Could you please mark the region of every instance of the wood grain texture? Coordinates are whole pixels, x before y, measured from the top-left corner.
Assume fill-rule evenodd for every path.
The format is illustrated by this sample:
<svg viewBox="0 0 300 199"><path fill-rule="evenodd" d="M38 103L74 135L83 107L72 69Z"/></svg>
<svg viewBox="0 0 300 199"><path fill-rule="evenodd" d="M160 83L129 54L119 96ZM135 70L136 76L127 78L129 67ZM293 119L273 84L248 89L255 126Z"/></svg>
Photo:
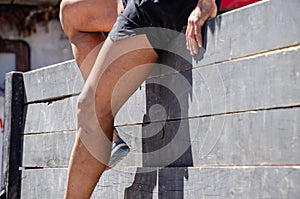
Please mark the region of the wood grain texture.
<svg viewBox="0 0 300 199"><path fill-rule="evenodd" d="M298 199L300 192L300 171L299 167L254 167L214 168L180 168L144 168L143 169L129 168L121 170L113 170L105 172L95 189L92 198L111 198L116 199L133 198L160 199L165 198L184 199L206 198L210 199L229 198L247 198L256 199L267 198ZM64 193L65 182L67 171L66 169L46 169L42 170L27 170L23 171L23 175L21 199L43 198L47 199L58 198L62 198Z"/></svg>
<svg viewBox="0 0 300 199"><path fill-rule="evenodd" d="M29 72L24 74L24 84L26 96L25 95L24 103L31 103L37 101L45 101L51 99L61 98L67 96L77 94L81 92L83 85L83 80L76 64L73 60L43 68Z"/></svg>
<svg viewBox="0 0 300 199"><path fill-rule="evenodd" d="M55 132L51 133L31 134L27 134L23 136L23 150L22 167L35 167L52 168L67 167L69 162L70 155L72 150L76 135L76 131L72 132ZM142 166L141 137L141 126L140 126L118 128L119 133L126 142L130 147L131 151L129 155L124 158L118 165L118 167L131 166Z"/></svg>
<svg viewBox="0 0 300 199"><path fill-rule="evenodd" d="M75 140L76 134L75 132L59 132L57 133L39 134L31 135L27 135L23 137L23 149L22 166L25 167L67 167L73 146Z"/></svg>
<svg viewBox="0 0 300 199"><path fill-rule="evenodd" d="M77 117L76 110L78 96L74 96L66 98L60 100L56 100L47 102L36 103L30 104L25 106L24 111L25 112L23 128L24 128L23 133L28 134L46 132L69 131L76 130L77 121Z"/></svg>

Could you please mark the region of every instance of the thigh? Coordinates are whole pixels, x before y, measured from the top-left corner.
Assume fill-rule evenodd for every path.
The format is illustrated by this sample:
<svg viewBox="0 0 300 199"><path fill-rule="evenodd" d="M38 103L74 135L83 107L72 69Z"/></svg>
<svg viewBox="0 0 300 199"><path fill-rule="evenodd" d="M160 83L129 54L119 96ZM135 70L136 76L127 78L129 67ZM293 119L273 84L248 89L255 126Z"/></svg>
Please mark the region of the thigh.
<svg viewBox="0 0 300 199"><path fill-rule="evenodd" d="M114 116L122 105L141 84L146 79L158 57L145 35L140 35L117 41L113 41L108 37L101 50L94 66L86 82L84 90L93 92L88 94L88 96L93 98L92 101L95 100L95 105L97 116L101 118L101 114L104 117L110 114Z"/></svg>
<svg viewBox="0 0 300 199"><path fill-rule="evenodd" d="M61 14L65 18L65 24L70 23L73 29L77 31L84 32L109 32L111 29L118 15L118 9L121 9L120 0L63 0L61 4Z"/></svg>

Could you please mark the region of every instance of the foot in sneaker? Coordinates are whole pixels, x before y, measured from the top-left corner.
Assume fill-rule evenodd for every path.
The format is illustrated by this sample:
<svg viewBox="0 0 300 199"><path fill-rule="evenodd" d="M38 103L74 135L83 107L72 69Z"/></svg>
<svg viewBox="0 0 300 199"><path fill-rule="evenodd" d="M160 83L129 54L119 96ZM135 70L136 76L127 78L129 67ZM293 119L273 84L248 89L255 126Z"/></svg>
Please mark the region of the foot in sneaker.
<svg viewBox="0 0 300 199"><path fill-rule="evenodd" d="M108 170L109 169L117 165L121 160L125 158L130 151L130 149L126 143L121 139L120 139L115 142L114 142L112 146L112 150L110 160L107 166L108 166Z"/></svg>

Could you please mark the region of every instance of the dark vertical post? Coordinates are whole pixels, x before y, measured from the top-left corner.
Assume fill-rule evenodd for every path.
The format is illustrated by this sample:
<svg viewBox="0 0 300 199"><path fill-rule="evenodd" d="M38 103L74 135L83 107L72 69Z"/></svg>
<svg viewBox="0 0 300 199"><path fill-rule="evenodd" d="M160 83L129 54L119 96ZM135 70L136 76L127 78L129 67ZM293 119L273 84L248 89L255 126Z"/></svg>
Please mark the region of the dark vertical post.
<svg viewBox="0 0 300 199"><path fill-rule="evenodd" d="M5 127L3 143L3 158L2 181L1 188L5 190L6 199L20 199L21 173L19 168L21 165L21 136L22 128L23 108L24 90L23 81L23 77L22 73L18 72L12 72L6 75L5 102Z"/></svg>

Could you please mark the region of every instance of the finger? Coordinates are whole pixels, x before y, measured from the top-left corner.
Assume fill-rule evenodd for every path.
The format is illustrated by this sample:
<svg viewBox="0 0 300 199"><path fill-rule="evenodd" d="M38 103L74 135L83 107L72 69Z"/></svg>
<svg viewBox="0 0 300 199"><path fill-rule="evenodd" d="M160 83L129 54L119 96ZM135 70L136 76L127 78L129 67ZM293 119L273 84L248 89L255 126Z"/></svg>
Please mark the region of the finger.
<svg viewBox="0 0 300 199"><path fill-rule="evenodd" d="M186 42L187 48L190 52L191 54L192 52L192 42L191 44L190 40L193 36L193 30L194 32L193 26L191 22L189 22L186 33Z"/></svg>
<svg viewBox="0 0 300 199"><path fill-rule="evenodd" d="M191 49L192 55L197 55L199 51L199 48L197 43L196 40L191 38L190 43L191 43L191 47L192 51Z"/></svg>
<svg viewBox="0 0 300 199"><path fill-rule="evenodd" d="M199 51L199 47L201 47L202 43L202 41L200 35L200 30L202 29L198 28L202 26L201 25L199 20L201 17L201 13L198 13L198 15L196 19L194 19L192 28L193 32L192 31L193 36L191 38L193 39L189 42L192 44L190 44L192 49L192 53L193 55L197 55Z"/></svg>
<svg viewBox="0 0 300 199"><path fill-rule="evenodd" d="M186 42L187 50L191 51L189 41L189 39L187 37Z"/></svg>
<svg viewBox="0 0 300 199"><path fill-rule="evenodd" d="M196 49L195 48L195 40L191 38L189 38L189 42L188 40L190 48L190 54L194 56L195 54Z"/></svg>
<svg viewBox="0 0 300 199"><path fill-rule="evenodd" d="M191 27L190 22L189 20L188 23L185 35L186 37L186 46L188 50L190 49L189 46L188 38L190 37L190 33L191 29L190 31Z"/></svg>
<svg viewBox="0 0 300 199"><path fill-rule="evenodd" d="M190 55L193 55L192 50L191 41L190 43L190 38L188 38L187 43L188 41L189 49L188 48Z"/></svg>
<svg viewBox="0 0 300 199"><path fill-rule="evenodd" d="M197 43L199 47L202 47L202 38L201 29L202 27L198 22L197 26L196 24L194 30L195 28L195 38Z"/></svg>
<svg viewBox="0 0 300 199"><path fill-rule="evenodd" d="M195 37L198 47L201 48L203 43L202 37L202 33L201 32L197 32L199 33L195 35Z"/></svg>
<svg viewBox="0 0 300 199"><path fill-rule="evenodd" d="M190 50L189 39L189 38L188 34L189 36L188 31L187 29L186 36L186 44L187 50Z"/></svg>

